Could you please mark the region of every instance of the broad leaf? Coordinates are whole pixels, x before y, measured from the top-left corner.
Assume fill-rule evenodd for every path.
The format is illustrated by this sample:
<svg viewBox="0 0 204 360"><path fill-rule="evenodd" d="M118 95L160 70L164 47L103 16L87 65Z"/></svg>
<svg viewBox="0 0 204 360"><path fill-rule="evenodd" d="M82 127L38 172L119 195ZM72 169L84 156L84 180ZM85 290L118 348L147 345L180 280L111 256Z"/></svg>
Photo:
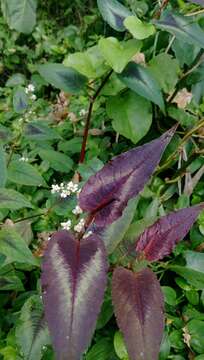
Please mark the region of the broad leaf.
<svg viewBox="0 0 204 360"><path fill-rule="evenodd" d="M204 32L199 25L187 17L170 13L168 13L165 18L158 21L155 21L156 26L159 28L169 32L176 36L179 39L190 44L196 45L200 48L204 48Z"/></svg>
<svg viewBox="0 0 204 360"><path fill-rule="evenodd" d="M71 68L69 68L61 64L53 63L45 63L47 64L40 65L39 64L37 68L40 74L47 82L51 84L55 87L68 93L72 93L74 94L79 92L82 90L86 83L86 78L75 70Z"/></svg>
<svg viewBox="0 0 204 360"><path fill-rule="evenodd" d="M165 53L161 53L153 58L149 63L150 67L149 67L153 75L160 86L165 93L169 93L174 90L178 80L180 72L180 70L178 62L175 58L174 60L171 55Z"/></svg>
<svg viewBox="0 0 204 360"><path fill-rule="evenodd" d="M164 326L164 308L163 297L159 283L153 272L147 268L135 273L129 270L119 267L113 272L112 287L112 296L115 313L118 325L122 332L123 333L129 356L131 360L157 360L162 339Z"/></svg>
<svg viewBox="0 0 204 360"><path fill-rule="evenodd" d="M184 238L188 232L198 216L200 212L204 207L204 203L196 206L179 210L180 211L173 212L161 218L154 224L145 230L138 240L136 246L136 251L144 253L145 259L152 261L156 261L170 254L177 242Z"/></svg>
<svg viewBox="0 0 204 360"><path fill-rule="evenodd" d="M63 62L65 66L70 67L74 69L85 76L91 79L94 79L103 76L109 69L109 65L108 67L105 63L104 57L101 54L99 50L98 45L91 47L86 51L84 52L76 52L72 54L69 54L67 58L65 58L64 62Z"/></svg>
<svg viewBox="0 0 204 360"><path fill-rule="evenodd" d="M28 106L28 97L26 93L25 92L24 88L20 87L18 87L14 92L13 99L13 103L14 111L18 113L24 113L26 110Z"/></svg>
<svg viewBox="0 0 204 360"><path fill-rule="evenodd" d="M120 73L121 73L127 64L132 58L140 49L142 45L140 41L132 39L126 41L120 42L115 38L113 37L108 37L110 38L105 38L100 40L99 43L99 49L101 53L109 65L113 68L115 72Z"/></svg>
<svg viewBox="0 0 204 360"><path fill-rule="evenodd" d="M69 360L79 360L82 354L88 346L92 336L103 299L106 282L106 272L107 268L104 249L102 242L97 237L92 236L79 242L68 231L61 231L54 234L47 248L43 264L42 284L43 292L43 299L45 307L45 313L51 335L58 360L63 360L69 358Z"/></svg>
<svg viewBox="0 0 204 360"><path fill-rule="evenodd" d="M7 169L6 160L6 156L5 152L1 143L0 144L0 188L6 187L5 186L7 178Z"/></svg>
<svg viewBox="0 0 204 360"><path fill-rule="evenodd" d="M23 306L21 310L20 317L16 329L15 334L17 342L26 360L34 360L41 359L43 352L43 347L50 343L50 339L47 325L44 316L42 302L36 294L27 300Z"/></svg>
<svg viewBox="0 0 204 360"><path fill-rule="evenodd" d="M151 73L149 69L146 68L141 65L131 62L126 67L123 72L119 75L118 75L120 80L128 87L140 95L151 101L159 106L164 112L164 103L161 91L159 85Z"/></svg>
<svg viewBox="0 0 204 360"><path fill-rule="evenodd" d="M175 128L173 128L165 133L159 138L149 143L124 153L114 158L99 171L95 175L91 176L87 183L84 186L79 196L79 203L81 208L85 211L92 213L95 221L96 225L102 226L110 224L121 216L129 200L137 195L143 188L145 184L149 179L160 160L162 153L174 134Z"/></svg>
<svg viewBox="0 0 204 360"><path fill-rule="evenodd" d="M135 144L139 141L146 135L149 130L152 123L152 107L149 101L130 90L113 98L109 98L107 102L107 108L106 106L108 116L113 120L112 124L115 131L129 139Z"/></svg>
<svg viewBox="0 0 204 360"><path fill-rule="evenodd" d="M143 39L147 38L155 33L155 28L153 24L147 23L142 22L137 16L130 16L126 18L124 22L124 25L129 32L133 35L133 37L139 40L143 40Z"/></svg>
<svg viewBox="0 0 204 360"><path fill-rule="evenodd" d="M18 233L16 232L11 228L12 229L2 229L0 232L0 254L2 254L7 257L6 258L5 262L7 263L5 264L17 262L19 263L23 263L35 266L39 266L39 261L33 255L31 251L28 247L28 246Z"/></svg>
<svg viewBox="0 0 204 360"><path fill-rule="evenodd" d="M96 344L92 346L90 350L87 354L85 358L85 360L111 360L118 360L118 359L114 351L112 340L108 338L104 338L106 339L102 339L96 342Z"/></svg>
<svg viewBox="0 0 204 360"><path fill-rule="evenodd" d="M39 155L41 158L42 159L48 161L50 165L50 167L57 171L67 173L71 170L73 166L73 162L71 158L64 154L60 152L48 149L43 149L39 151Z"/></svg>
<svg viewBox="0 0 204 360"><path fill-rule="evenodd" d="M26 207L31 208L33 207L29 201L20 193L12 189L8 189L0 188L0 208L3 208L11 210L17 210Z"/></svg>
<svg viewBox="0 0 204 360"><path fill-rule="evenodd" d="M116 0L97 0L98 7L101 14L103 18L111 27L117 31L121 32L125 31L125 27L123 23L126 17L132 15L130 11L124 6L121 3Z"/></svg>
<svg viewBox="0 0 204 360"><path fill-rule="evenodd" d="M40 141L51 140L59 139L61 138L60 136L55 129L48 126L48 124L44 123L41 122L43 121L34 121L29 123L28 123L26 127L25 128L25 136L30 140Z"/></svg>
<svg viewBox="0 0 204 360"><path fill-rule="evenodd" d="M10 28L16 30L25 34L27 34L31 33L35 25L36 21L36 15L37 1L35 0L1 0L1 5L4 16L6 19Z"/></svg>
<svg viewBox="0 0 204 360"><path fill-rule="evenodd" d="M8 171L8 179L12 182L19 184L31 186L36 186L45 185L45 182L43 178L40 174L35 167L28 163L22 161L16 160L18 161L13 161L9 164Z"/></svg>

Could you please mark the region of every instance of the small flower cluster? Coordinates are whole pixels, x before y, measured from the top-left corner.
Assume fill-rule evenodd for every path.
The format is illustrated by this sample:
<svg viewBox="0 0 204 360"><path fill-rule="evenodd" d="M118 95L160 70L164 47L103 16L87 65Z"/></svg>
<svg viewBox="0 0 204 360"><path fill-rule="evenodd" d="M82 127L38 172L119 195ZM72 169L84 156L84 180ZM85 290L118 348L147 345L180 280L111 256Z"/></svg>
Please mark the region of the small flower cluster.
<svg viewBox="0 0 204 360"><path fill-rule="evenodd" d="M79 193L78 184L75 183L71 181L70 182L66 184L62 183L60 185L56 184L52 184L52 186L51 193L54 194L59 193L61 198L66 198L72 194L73 193Z"/></svg>
<svg viewBox="0 0 204 360"><path fill-rule="evenodd" d="M18 160L24 162L28 162L29 161L28 157L23 156Z"/></svg>
<svg viewBox="0 0 204 360"><path fill-rule="evenodd" d="M60 224L63 229L69 231L71 228L72 224L71 220L67 220L69 221L63 222Z"/></svg>
<svg viewBox="0 0 204 360"><path fill-rule="evenodd" d="M81 218L78 224L74 226L74 231L79 233L83 231L84 229L85 221L86 220L82 218L82 220Z"/></svg>
<svg viewBox="0 0 204 360"><path fill-rule="evenodd" d="M28 96L29 94L29 98L34 101L38 98L35 96L37 95L33 94L35 90L35 86L32 84L28 84L27 88L25 88L25 91Z"/></svg>
<svg viewBox="0 0 204 360"><path fill-rule="evenodd" d="M86 116L88 112L86 111L88 110L82 109L79 111L79 116L82 117Z"/></svg>

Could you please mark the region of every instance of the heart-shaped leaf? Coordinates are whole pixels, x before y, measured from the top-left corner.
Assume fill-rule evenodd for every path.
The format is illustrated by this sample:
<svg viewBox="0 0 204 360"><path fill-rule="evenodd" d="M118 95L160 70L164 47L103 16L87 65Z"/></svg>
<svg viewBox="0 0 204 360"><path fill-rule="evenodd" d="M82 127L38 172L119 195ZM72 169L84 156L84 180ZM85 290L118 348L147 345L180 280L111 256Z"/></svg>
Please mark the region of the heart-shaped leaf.
<svg viewBox="0 0 204 360"><path fill-rule="evenodd" d="M126 17L130 16L131 12L124 6L116 0L97 0L98 7L101 14L103 18L111 27L117 31L121 32L125 31L125 27L123 23Z"/></svg>
<svg viewBox="0 0 204 360"><path fill-rule="evenodd" d="M71 68L69 68L61 64L53 63L49 63L41 65L40 66L39 64L37 68L41 76L49 83L63 91L69 93L73 93L73 94L77 93L82 90L87 80L88 79L81 74L80 74L75 70Z"/></svg>
<svg viewBox="0 0 204 360"><path fill-rule="evenodd" d="M150 261L156 261L161 259L165 256L170 254L177 242L183 239L186 235L195 221L199 214L202 209L204 209L204 205L203 203L193 207L185 208L162 217L154 224L145 230L139 238L136 245L136 251L144 253L146 259Z"/></svg>
<svg viewBox="0 0 204 360"><path fill-rule="evenodd" d="M204 32L199 25L187 17L170 13L168 13L165 18L158 21L155 21L156 26L159 28L169 32L176 36L179 39L190 44L196 45L200 48L204 48Z"/></svg>
<svg viewBox="0 0 204 360"><path fill-rule="evenodd" d="M127 41L119 42L116 38L112 37L108 37L110 38L105 38L100 40L99 43L99 49L101 53L109 65L113 68L115 72L120 73L121 73L127 64L132 58L140 49L142 45L140 41L133 39Z"/></svg>
<svg viewBox="0 0 204 360"><path fill-rule="evenodd" d="M121 216L129 200L137 195L143 188L145 184L149 179L158 163L165 148L170 141L175 131L175 127L165 133L159 138L151 142L137 148L135 148L114 158L99 171L95 175L91 176L80 192L79 199L80 207L85 211L92 213L96 225L103 226L110 224Z"/></svg>
<svg viewBox="0 0 204 360"><path fill-rule="evenodd" d="M155 32L155 28L153 24L147 23L142 22L138 17L134 16L130 16L126 18L124 22L124 25L127 29L133 36L135 38L139 40L142 40L154 34Z"/></svg>
<svg viewBox="0 0 204 360"><path fill-rule="evenodd" d="M152 106L149 101L130 90L115 97L110 97L107 102L107 113L111 119L113 119L112 125L115 131L131 140L133 143L137 143L140 140L146 135L149 130L152 123ZM140 120L143 119L143 121Z"/></svg>
<svg viewBox="0 0 204 360"><path fill-rule="evenodd" d="M139 64L133 63L135 62L130 62L126 67L121 74L118 75L120 80L128 87L134 91L141 96L142 96L156 104L164 111L165 107L164 102L160 88L157 82L153 76L152 75L150 70L146 68Z"/></svg>
<svg viewBox="0 0 204 360"><path fill-rule="evenodd" d="M43 291L43 300L45 307L45 314L58 360L62 360L66 359L73 360L80 360L82 354L88 346L93 332L103 299L106 282L106 273L107 267L104 248L102 243L98 238L94 236L84 239L80 242L73 237L72 234L66 231L61 231L54 234L48 245L43 263L42 285Z"/></svg>
<svg viewBox="0 0 204 360"><path fill-rule="evenodd" d="M153 272L147 268L135 273L129 270L119 267L113 272L112 287L112 297L117 323L123 334L129 355L131 360L157 360L162 339L164 326L164 306L163 297L159 283Z"/></svg>

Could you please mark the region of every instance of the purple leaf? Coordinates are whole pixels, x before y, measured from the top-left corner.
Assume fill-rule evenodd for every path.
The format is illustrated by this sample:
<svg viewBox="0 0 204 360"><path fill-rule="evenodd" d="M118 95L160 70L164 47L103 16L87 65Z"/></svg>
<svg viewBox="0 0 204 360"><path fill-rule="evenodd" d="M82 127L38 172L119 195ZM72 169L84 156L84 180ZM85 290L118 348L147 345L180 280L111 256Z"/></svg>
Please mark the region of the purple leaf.
<svg viewBox="0 0 204 360"><path fill-rule="evenodd" d="M114 158L99 171L94 175L90 177L88 181L84 186L79 196L79 203L81 208L85 211L89 212L93 215L96 225L102 226L109 225L120 217L129 200L137 195L143 188L146 183L150 178L155 168L158 164L164 150L171 139L175 131L175 127L165 133L159 138L139 147L133 149Z"/></svg>
<svg viewBox="0 0 204 360"><path fill-rule="evenodd" d="M115 313L118 325L123 333L129 355L131 360L157 360L164 329L164 308L163 297L159 283L153 272L147 268L135 273L129 270L119 267L114 271L112 283L112 296Z"/></svg>
<svg viewBox="0 0 204 360"><path fill-rule="evenodd" d="M136 247L136 252L142 252L147 260L152 261L156 261L161 259L167 255L171 253L176 243L184 238L192 226L200 212L204 207L204 203L191 207L185 208L162 217L154 224L148 228L142 233L137 242Z"/></svg>
<svg viewBox="0 0 204 360"><path fill-rule="evenodd" d="M95 328L97 318L103 299L106 283L106 278L107 264L106 264L104 247L101 241L96 236L92 236L79 242L68 231L59 231L52 236L45 254L42 277L43 299L45 310L45 315L52 338L55 351L57 356L57 360L79 360L89 344L90 340Z"/></svg>

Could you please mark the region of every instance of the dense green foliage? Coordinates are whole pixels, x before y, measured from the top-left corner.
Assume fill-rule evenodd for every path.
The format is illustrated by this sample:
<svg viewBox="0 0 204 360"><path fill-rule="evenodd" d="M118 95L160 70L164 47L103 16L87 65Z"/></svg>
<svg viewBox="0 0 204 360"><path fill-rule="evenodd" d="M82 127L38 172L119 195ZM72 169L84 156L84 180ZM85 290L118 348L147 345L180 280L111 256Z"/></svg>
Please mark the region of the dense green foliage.
<svg viewBox="0 0 204 360"><path fill-rule="evenodd" d="M76 193L63 199L51 191L52 185L80 180L79 187L112 157L155 138L178 121L179 125L176 135L162 158L162 162L148 185L137 200L130 202L120 223L114 224L107 230L105 240L110 256L111 268L120 261L127 264L129 260L123 257L126 244L134 239L159 217L173 210L204 202L204 56L204 10L198 5L181 0L172 0L160 11L161 1L139 0L120 1L136 16L128 16L123 25L126 32L118 32L103 21L95 0L58 1L54 0L40 0L36 14L35 0L29 2L33 10L26 9L26 19L16 21L12 16L6 0L1 0L2 10L0 17L0 223L0 359L8 360L33 359L53 360L54 356L46 324L44 320L41 296L40 273L41 258L50 234L61 227L70 219L74 228L80 219L72 212L77 204ZM166 305L166 328L159 359L164 360L204 359L204 213L201 214L186 239L177 245L172 255L164 261L151 265L161 283ZM108 286L92 344L84 356L85 360L129 360L121 335L118 331L112 309L110 290ZM89 102L108 73L109 78L94 103L84 163L78 164ZM66 81L56 78L55 70L42 67L47 62L59 65ZM164 14L169 11L176 21L170 24ZM75 79L70 86L70 73ZM135 60L126 67L131 59ZM115 240L110 243L110 236Z"/></svg>

